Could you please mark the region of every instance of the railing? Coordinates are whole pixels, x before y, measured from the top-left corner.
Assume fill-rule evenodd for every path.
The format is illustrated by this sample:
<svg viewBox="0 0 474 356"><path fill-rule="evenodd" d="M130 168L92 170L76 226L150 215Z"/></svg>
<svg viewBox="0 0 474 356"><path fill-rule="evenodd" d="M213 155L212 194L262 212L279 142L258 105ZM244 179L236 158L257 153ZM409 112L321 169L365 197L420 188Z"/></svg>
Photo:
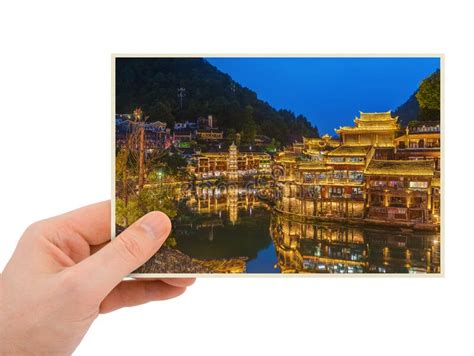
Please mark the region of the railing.
<svg viewBox="0 0 474 356"><path fill-rule="evenodd" d="M301 178L296 180L296 183L303 184L315 184L313 185L322 184L328 184L333 183L338 184L351 183L362 184L363 182L363 178L358 179L344 178L331 178L317 179L309 180L301 179Z"/></svg>
<svg viewBox="0 0 474 356"><path fill-rule="evenodd" d="M345 199L352 200L363 200L363 194L352 194L348 195L344 194L338 195L333 194L331 195L327 198L322 198L321 194L314 194L316 195L308 194L302 194L298 193L291 197L301 200L309 201L318 200L322 201L329 200L347 200Z"/></svg>
<svg viewBox="0 0 474 356"><path fill-rule="evenodd" d="M401 190L405 190L409 189L409 186L407 185L403 185L391 186L385 185L381 186L380 185L376 186L369 186L369 190L376 191L381 191L385 190L394 191Z"/></svg>
<svg viewBox="0 0 474 356"><path fill-rule="evenodd" d="M418 147L420 146L412 147L408 146L402 147L397 147L397 150L427 150L425 149L439 150L441 146L439 145L429 145L431 146Z"/></svg>

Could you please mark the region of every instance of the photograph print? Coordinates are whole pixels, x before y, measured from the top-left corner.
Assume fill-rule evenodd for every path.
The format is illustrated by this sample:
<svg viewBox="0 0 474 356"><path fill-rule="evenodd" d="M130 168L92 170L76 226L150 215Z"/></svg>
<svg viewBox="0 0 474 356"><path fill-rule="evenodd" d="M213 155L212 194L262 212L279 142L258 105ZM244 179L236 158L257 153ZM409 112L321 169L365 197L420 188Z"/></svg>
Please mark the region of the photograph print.
<svg viewBox="0 0 474 356"><path fill-rule="evenodd" d="M187 57L113 56L114 94L114 193L113 226L116 236L146 213L157 210L166 213L172 221L172 232L161 249L132 275L147 277L163 275L298 274L442 274L441 205L441 144L442 60L441 56L249 57Z"/></svg>

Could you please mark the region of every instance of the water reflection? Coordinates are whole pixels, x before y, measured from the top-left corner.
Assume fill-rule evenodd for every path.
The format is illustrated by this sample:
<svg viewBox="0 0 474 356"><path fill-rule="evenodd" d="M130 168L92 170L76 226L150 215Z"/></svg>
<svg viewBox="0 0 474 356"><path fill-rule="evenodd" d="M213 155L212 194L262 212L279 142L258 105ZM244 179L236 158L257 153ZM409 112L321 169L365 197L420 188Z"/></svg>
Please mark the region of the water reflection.
<svg viewBox="0 0 474 356"><path fill-rule="evenodd" d="M310 224L292 221L281 215L273 215L271 223L271 233L277 253L279 266L283 272L340 273L374 273L439 272L440 260L440 251L439 236L433 233L405 232L395 229L385 229L324 223Z"/></svg>
<svg viewBox="0 0 474 356"><path fill-rule="evenodd" d="M440 272L440 251L439 234L415 232L384 228L354 226L326 223L305 223L290 220L287 216L275 213L269 205L259 199L255 187L209 185L197 187L182 194L179 205L179 213L174 223L177 248L194 258L201 259L214 259L246 257L247 273L389 273L424 272Z"/></svg>
<svg viewBox="0 0 474 356"><path fill-rule="evenodd" d="M276 253L269 232L271 209L267 204L258 199L256 190L252 187L226 186L214 186L212 187L199 187L192 192L188 191L182 195L179 205L178 217L174 220L174 231L178 249L184 253L194 258L207 260L214 259L246 258L247 264L246 271L264 273L279 272Z"/></svg>

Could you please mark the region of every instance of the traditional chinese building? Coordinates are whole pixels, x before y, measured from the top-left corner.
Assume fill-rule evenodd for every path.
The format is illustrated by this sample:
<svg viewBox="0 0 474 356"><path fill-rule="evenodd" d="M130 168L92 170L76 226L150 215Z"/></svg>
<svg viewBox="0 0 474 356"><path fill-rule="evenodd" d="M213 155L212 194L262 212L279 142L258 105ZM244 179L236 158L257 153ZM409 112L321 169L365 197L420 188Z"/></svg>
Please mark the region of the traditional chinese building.
<svg viewBox="0 0 474 356"><path fill-rule="evenodd" d="M374 150L372 146L347 146L343 145L324 154L323 159L304 160L288 153L284 153L278 157L277 162L282 165L284 173L280 180L282 188L282 197L279 208L286 212L308 216L318 216L363 217L364 209L364 170L373 156Z"/></svg>
<svg viewBox="0 0 474 356"><path fill-rule="evenodd" d="M353 146L343 145L338 148L327 153L327 158L326 165L331 167L331 175L323 192L326 197L337 204L332 204L339 208L336 215L348 217L363 217L365 195L364 186L364 171L374 155L375 150L373 146ZM333 215L333 210L329 212Z"/></svg>
<svg viewBox="0 0 474 356"><path fill-rule="evenodd" d="M390 112L382 113L362 113L354 121L355 127L343 127L335 131L341 136L342 144L326 136L319 139L306 139L279 153L275 159L275 166L281 173L277 178L280 191L276 204L280 211L304 218L367 219L373 221L406 224L435 224L439 223L440 207L440 190L439 163L436 159L436 153L439 158L439 132L432 128L412 126L405 136L395 139L398 129L397 118L391 116ZM404 146L405 140L411 151Z"/></svg>
<svg viewBox="0 0 474 356"><path fill-rule="evenodd" d="M365 171L365 181L367 194L366 215L368 219L391 221L425 223L431 223L434 212L434 201L432 181L434 177L434 162L426 160L409 161L393 160L388 161L382 160L372 160Z"/></svg>
<svg viewBox="0 0 474 356"><path fill-rule="evenodd" d="M345 126L335 130L341 137L343 144L348 145L369 145L375 147L375 159L392 159L395 145L394 139L399 128L397 121L399 117L392 117L390 111L386 112L374 113L366 113L360 112L360 117L356 117L354 120L354 127Z"/></svg>
<svg viewBox="0 0 474 356"><path fill-rule="evenodd" d="M394 147L395 134L398 129L398 125L397 123L398 117L392 117L390 111L386 112L376 113L366 113L360 112L360 117L355 117L354 122L355 126L351 127L341 127L335 131L341 136L343 144L352 145L370 145L376 147Z"/></svg>
<svg viewBox="0 0 474 356"><path fill-rule="evenodd" d="M222 131L215 129L198 129L196 132L196 138L202 140L222 140L223 138L223 131Z"/></svg>
<svg viewBox="0 0 474 356"><path fill-rule="evenodd" d="M184 122L176 122L174 125L174 130L182 130L184 129L193 130L197 128L197 123L192 121L187 120Z"/></svg>
<svg viewBox="0 0 474 356"><path fill-rule="evenodd" d="M233 142L232 144L229 148L229 153L227 165L228 179L230 180L234 180L238 179L238 154L237 147Z"/></svg>
<svg viewBox="0 0 474 356"><path fill-rule="evenodd" d="M208 117L199 117L197 120L197 124L200 129L212 129L217 127L217 120L211 115L206 116Z"/></svg>
<svg viewBox="0 0 474 356"><path fill-rule="evenodd" d="M259 152L239 152L235 144L232 144L227 152L206 152L195 156L197 166L195 172L196 177L202 179L224 177L233 180L237 179L241 177L257 175L268 175L271 173L270 154Z"/></svg>
<svg viewBox="0 0 474 356"><path fill-rule="evenodd" d="M440 159L441 155L440 151L441 147L440 122L413 122L408 125L405 135L398 137L394 140L396 145L395 150L397 159L406 160L434 160L436 171L440 171Z"/></svg>
<svg viewBox="0 0 474 356"><path fill-rule="evenodd" d="M182 129L180 130L174 130L173 132L172 139L173 137L173 142L177 142L190 141L193 139L193 131L189 129Z"/></svg>
<svg viewBox="0 0 474 356"><path fill-rule="evenodd" d="M166 123L158 121L154 122L146 122L134 121L132 115L121 114L116 116L115 133L115 141L118 147L122 147L126 145L130 136L139 129L143 127L144 133L144 147L146 151L164 148L168 148L171 143L170 140L170 131L167 127ZM137 146L138 142L134 142L131 144ZM129 147L132 149L138 149L138 147Z"/></svg>
<svg viewBox="0 0 474 356"><path fill-rule="evenodd" d="M340 139L333 139L330 135L326 134L319 138L309 138L303 137L303 151L307 154L311 155L313 153L318 153L322 151L329 151L336 148L341 145Z"/></svg>

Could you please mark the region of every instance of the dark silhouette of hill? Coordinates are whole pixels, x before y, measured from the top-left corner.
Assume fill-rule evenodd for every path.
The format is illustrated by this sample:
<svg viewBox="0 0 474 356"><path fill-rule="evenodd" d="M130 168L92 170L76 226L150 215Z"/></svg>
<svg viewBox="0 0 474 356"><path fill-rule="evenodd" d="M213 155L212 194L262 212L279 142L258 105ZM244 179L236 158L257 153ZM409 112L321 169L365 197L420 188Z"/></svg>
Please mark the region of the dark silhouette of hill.
<svg viewBox="0 0 474 356"><path fill-rule="evenodd" d="M399 117L398 122L403 126L407 126L410 121L418 120L420 108L418 102L416 98L416 92L411 95L407 101L398 107L394 113L394 115Z"/></svg>
<svg viewBox="0 0 474 356"><path fill-rule="evenodd" d="M241 133L243 140L251 142L259 134L271 137L285 145L303 137L318 137L318 130L304 116L295 114L288 110L276 110L266 102L259 99L256 93L234 81L230 76L222 72L202 58L116 58L116 113L130 113L137 107L141 107L150 121L160 120L172 125L177 121L193 120L201 116L212 115L217 118L217 124L226 134ZM182 98L178 97L178 88L184 88Z"/></svg>
<svg viewBox="0 0 474 356"><path fill-rule="evenodd" d="M394 114L394 115L399 116L398 122L403 126L407 126L410 121L440 121L440 71L438 70L422 81L418 89L410 97L407 101L398 107Z"/></svg>

